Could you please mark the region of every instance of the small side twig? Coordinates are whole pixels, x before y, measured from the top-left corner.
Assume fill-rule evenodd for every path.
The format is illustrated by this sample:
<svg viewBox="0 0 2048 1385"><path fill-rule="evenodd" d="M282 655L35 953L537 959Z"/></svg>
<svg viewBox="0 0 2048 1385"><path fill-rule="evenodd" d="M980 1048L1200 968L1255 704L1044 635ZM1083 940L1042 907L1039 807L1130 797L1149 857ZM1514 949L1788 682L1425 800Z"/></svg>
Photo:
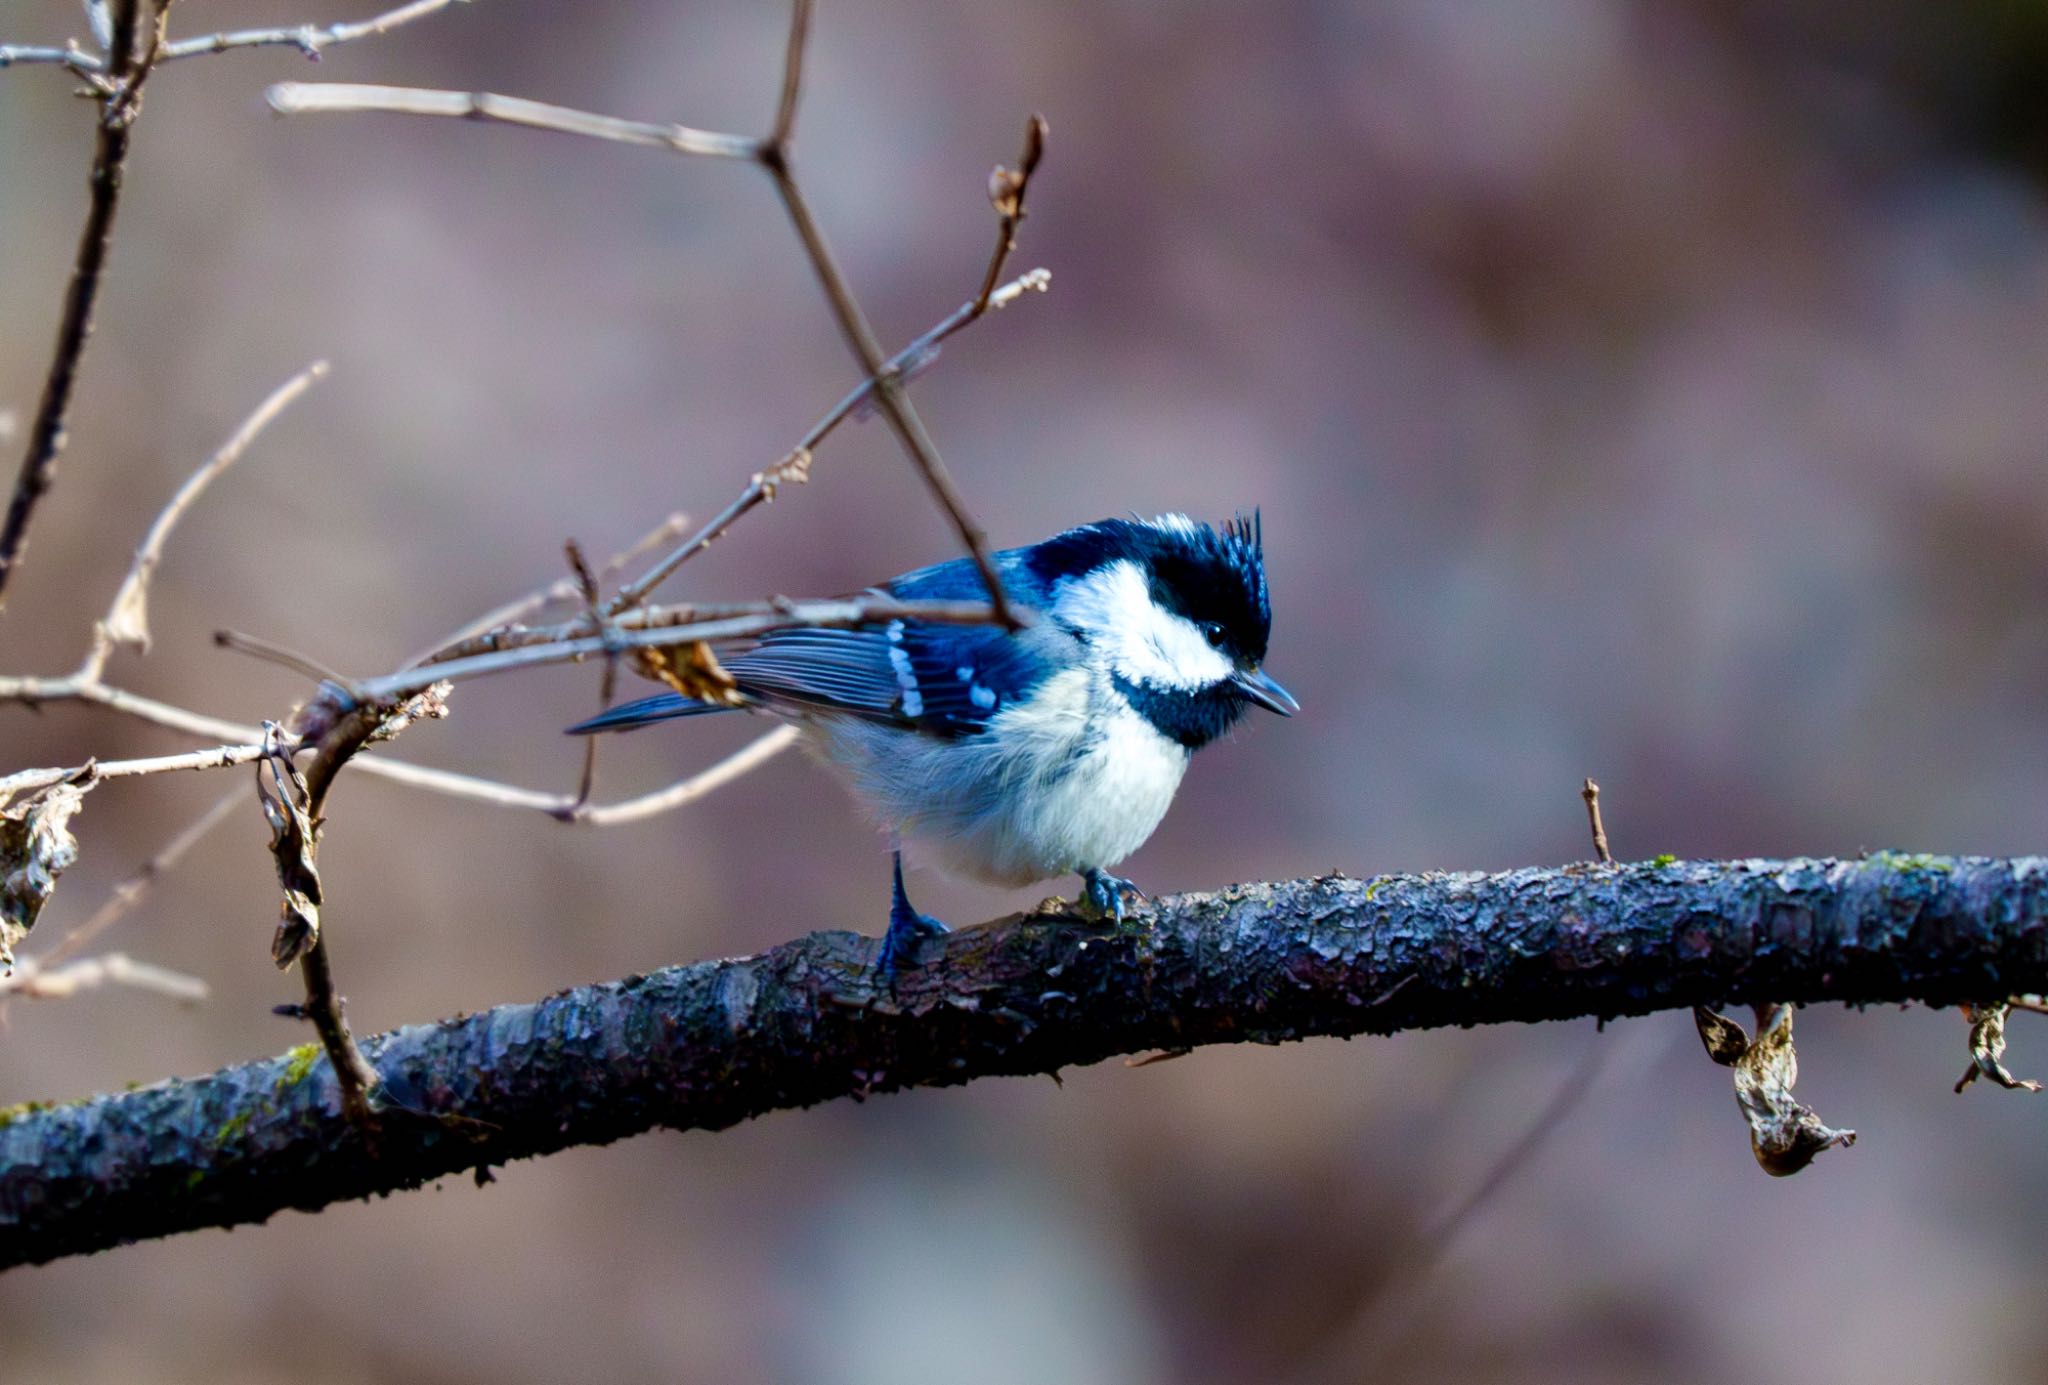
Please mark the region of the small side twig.
<svg viewBox="0 0 2048 1385"><path fill-rule="evenodd" d="M1599 862L1612 865L1613 860L1602 818L1599 803L1600 787L1589 777L1584 780L1581 794L1586 806L1594 851Z"/></svg>
<svg viewBox="0 0 2048 1385"><path fill-rule="evenodd" d="M328 952L329 930L302 909L307 894L315 908L321 903L317 859L326 799L341 769L366 745L386 734L393 723L437 713L436 707L400 707L358 701L337 716L318 739L301 779L286 750L266 757L265 766L272 769L281 811L272 809L268 793L265 804L277 833L274 844L286 893L286 920L276 949L280 966L298 960L307 995L300 1013L313 1024L337 1077L343 1110L357 1127L373 1131L377 1123L373 1095L380 1079L351 1034ZM300 899L300 920L294 924L294 895Z"/></svg>
<svg viewBox="0 0 2048 1385"><path fill-rule="evenodd" d="M316 361L275 389L241 424L213 455L194 471L154 520L105 616L95 627L93 650L86 667L96 673L102 669L114 646L129 645L147 653L150 642L147 605L149 585L172 531L208 485L237 462L266 427L328 372L328 362Z"/></svg>
<svg viewBox="0 0 2048 1385"><path fill-rule="evenodd" d="M308 656L267 639L230 629L215 630L212 639L217 647L248 656L292 671L318 681L330 681L341 684L349 682L345 676Z"/></svg>
<svg viewBox="0 0 2048 1385"><path fill-rule="evenodd" d="M593 624L602 627L601 584L574 539L565 542L565 553ZM587 807L595 790L601 737L585 737L582 766L573 803L565 815L572 817ZM616 694L619 654L607 652L601 677L598 710L600 714L610 708Z"/></svg>
<svg viewBox="0 0 2048 1385"><path fill-rule="evenodd" d="M0 998L17 996L28 999L61 999L108 985L119 985L160 995L190 1006L208 1000L211 988L201 979L160 966L135 960L123 953L115 952L56 965L31 957L18 958L12 973L0 976Z"/></svg>
<svg viewBox="0 0 2048 1385"><path fill-rule="evenodd" d="M1000 220L998 243L987 268L981 290L974 301L974 317L987 311L1008 257L1015 251L1018 231L1025 214L1025 200L1031 178L1042 158L1049 127L1043 115L1034 113L1028 120L1023 149L1016 170L998 166L990 175L989 196Z"/></svg>
<svg viewBox="0 0 2048 1385"><path fill-rule="evenodd" d="M283 46L294 48L308 58L318 60L324 48L379 35L468 0L415 0L363 21L274 27L212 33L165 43L157 57L158 64L233 50ZM0 45L0 69L17 64L51 64L65 66L86 77L106 74L107 64L80 49L75 41L61 48ZM96 41L109 50L115 46L111 29L103 37L97 14L106 8L96 3L87 10Z"/></svg>
<svg viewBox="0 0 2048 1385"><path fill-rule="evenodd" d="M270 106L281 114L353 112L381 112L472 120L512 125L657 148L688 155L745 160L754 159L756 141L744 136L703 130L681 125L634 121L502 94L364 84L283 82L272 85L266 93Z"/></svg>

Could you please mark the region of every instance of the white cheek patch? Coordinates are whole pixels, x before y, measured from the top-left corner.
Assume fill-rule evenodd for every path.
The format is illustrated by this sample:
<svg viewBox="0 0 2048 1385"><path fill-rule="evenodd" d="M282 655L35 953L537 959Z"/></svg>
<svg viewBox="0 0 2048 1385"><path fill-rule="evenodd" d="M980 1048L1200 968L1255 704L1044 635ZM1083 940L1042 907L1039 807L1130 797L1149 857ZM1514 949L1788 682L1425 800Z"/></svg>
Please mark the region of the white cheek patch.
<svg viewBox="0 0 2048 1385"><path fill-rule="evenodd" d="M1054 614L1086 631L1112 670L1130 681L1191 691L1211 686L1232 676L1231 660L1211 646L1194 623L1161 608L1152 600L1143 573L1131 560L1121 559L1060 586L1053 603Z"/></svg>

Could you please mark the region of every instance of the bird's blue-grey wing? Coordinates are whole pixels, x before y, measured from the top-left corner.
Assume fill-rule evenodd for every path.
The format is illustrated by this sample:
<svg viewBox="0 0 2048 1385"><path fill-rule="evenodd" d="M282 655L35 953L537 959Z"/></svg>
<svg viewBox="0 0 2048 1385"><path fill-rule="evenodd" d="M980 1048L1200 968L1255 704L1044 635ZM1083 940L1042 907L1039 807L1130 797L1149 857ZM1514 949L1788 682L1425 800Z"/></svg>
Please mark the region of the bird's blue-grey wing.
<svg viewBox="0 0 2048 1385"><path fill-rule="evenodd" d="M1050 671L1053 642L1071 638L1050 630L1028 630L1016 636L998 627L946 625L905 620L851 629L803 627L771 632L743 651L722 660L747 699L760 704L851 715L944 737L979 732L1006 704L1028 693ZM961 559L903 575L882 590L903 600L973 600L986 592L970 560ZM623 729L718 709L671 692L629 703L570 729L576 731ZM1029 604L1034 580L1011 553L997 555L1012 593Z"/></svg>

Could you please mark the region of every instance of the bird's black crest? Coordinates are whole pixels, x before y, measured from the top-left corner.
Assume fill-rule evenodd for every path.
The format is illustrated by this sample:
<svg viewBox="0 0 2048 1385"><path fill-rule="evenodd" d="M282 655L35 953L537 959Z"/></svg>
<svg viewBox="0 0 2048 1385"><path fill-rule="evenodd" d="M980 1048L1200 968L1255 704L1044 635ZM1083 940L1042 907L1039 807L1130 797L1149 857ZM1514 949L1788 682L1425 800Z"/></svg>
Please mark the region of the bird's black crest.
<svg viewBox="0 0 2048 1385"><path fill-rule="evenodd" d="M1225 648L1239 659L1255 664L1265 656L1270 628L1270 603L1262 549L1262 525L1257 509L1250 516L1240 515L1220 528L1171 516L1160 520L1108 519L1065 532L1030 550L1029 565L1046 584L1084 575L1120 558L1133 561L1146 573L1154 601L1196 623L1219 626Z"/></svg>

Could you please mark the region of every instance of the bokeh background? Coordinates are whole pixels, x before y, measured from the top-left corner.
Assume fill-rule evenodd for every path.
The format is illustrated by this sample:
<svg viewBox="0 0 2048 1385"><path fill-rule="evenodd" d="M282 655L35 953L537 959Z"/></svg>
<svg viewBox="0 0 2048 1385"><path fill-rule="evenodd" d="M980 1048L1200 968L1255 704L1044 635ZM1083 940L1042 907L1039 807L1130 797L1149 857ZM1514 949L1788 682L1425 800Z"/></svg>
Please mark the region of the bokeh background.
<svg viewBox="0 0 2048 1385"><path fill-rule="evenodd" d="M1579 778L1597 776L1622 856L2036 850L2048 839L2048 214L2048 18L2023 0L1769 4L1704 0L831 1L818 22L797 154L820 215L881 332L900 343L968 296L994 234L982 187L1036 108L1054 130L1016 266L1049 265L1055 288L956 339L916 393L964 489L1002 543L1123 511L1263 509L1278 613L1270 665L1307 707L1208 750L1132 874L1155 891L1311 872L1499 868L1585 856ZM653 1135L407 1195L0 1276L0 1376L24 1380L1070 1382L1911 1380L2048 1377L2042 1101L1950 1086L1966 1059L1956 1015L1808 1011L1801 1094L1864 1140L1785 1183L1755 1169L1729 1089L1680 1016L1235 1050L777 1115L720 1135ZM264 84L313 77L497 90L636 117L754 130L771 114L784 14L751 0L482 1L309 65L282 49L181 63L152 82L69 454L0 628L5 669L63 672L169 491L274 384L316 356L335 368L178 532L155 588L156 650L115 661L121 683L241 719L278 714L305 691L289 674L214 650L209 632L237 626L368 674L558 570L565 535L608 553L676 508L710 514L855 378L769 188L751 169L463 122L270 115ZM363 1031L884 917L886 849L823 775L794 755L674 816L600 833L354 778L337 793L326 851L337 965ZM304 1037L267 1012L295 990L267 961L276 894L253 799L105 942L213 983L200 1010L120 992L6 1009L0 1099L63 1098L271 1053ZM878 424L835 436L809 484L748 521L675 589L706 598L838 591L951 553L951 534ZM92 111L53 68L0 74L0 409L33 410L83 203ZM577 750L557 729L594 705L593 670L471 684L402 754L546 788L572 783ZM223 787L201 777L107 785L78 820L85 852L42 927L73 923ZM170 733L66 706L0 710L0 768L181 749ZM602 790L640 792L712 761L751 728L704 723L614 748ZM1441 1228L1598 1044L1592 1091L1447 1239ZM180 0L177 30L362 15L263 0ZM9 0L0 39L47 43L83 29L72 3ZM1030 901L925 875L919 903L961 923ZM2019 1018L2015 1066L2048 1069L2048 1032Z"/></svg>

